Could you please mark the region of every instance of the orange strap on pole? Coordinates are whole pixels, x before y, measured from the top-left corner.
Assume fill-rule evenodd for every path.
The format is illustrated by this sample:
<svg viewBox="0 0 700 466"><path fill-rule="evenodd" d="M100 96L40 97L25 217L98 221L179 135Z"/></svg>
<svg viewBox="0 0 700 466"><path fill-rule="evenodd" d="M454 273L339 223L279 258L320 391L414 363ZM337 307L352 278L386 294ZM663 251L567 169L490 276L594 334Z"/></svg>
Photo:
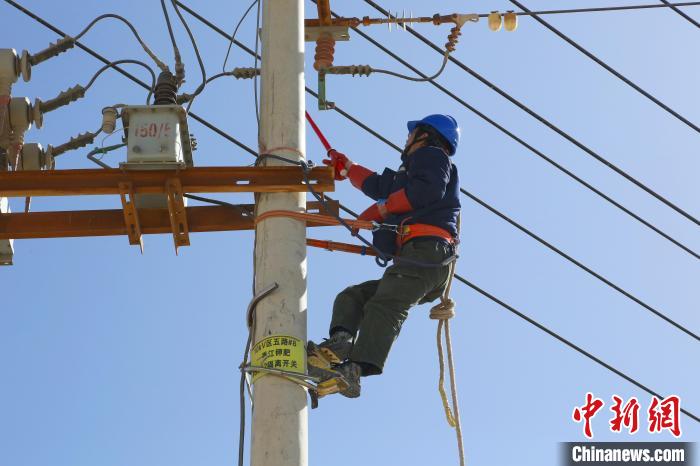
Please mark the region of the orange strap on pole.
<svg viewBox="0 0 700 466"><path fill-rule="evenodd" d="M304 221L312 221L319 225L332 226L341 225L340 221L336 218L332 216L317 214L313 214L283 210L271 210L256 217L255 222L256 225L266 219L276 217L282 217L291 218ZM357 220L344 219L344 222L351 227L361 229L373 230L376 224L374 222Z"/></svg>
<svg viewBox="0 0 700 466"><path fill-rule="evenodd" d="M308 246L320 248L330 251L338 251L363 255L376 256L376 252L371 248L354 244L342 243L324 240L310 239L310 238L306 240Z"/></svg>

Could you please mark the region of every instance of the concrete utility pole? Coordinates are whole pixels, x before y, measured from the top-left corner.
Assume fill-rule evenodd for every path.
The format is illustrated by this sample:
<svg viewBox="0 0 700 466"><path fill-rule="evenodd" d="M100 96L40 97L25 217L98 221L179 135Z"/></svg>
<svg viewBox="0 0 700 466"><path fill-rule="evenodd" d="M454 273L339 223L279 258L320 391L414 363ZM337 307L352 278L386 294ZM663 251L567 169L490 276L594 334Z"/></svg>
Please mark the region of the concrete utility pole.
<svg viewBox="0 0 700 466"><path fill-rule="evenodd" d="M260 152L279 155L295 161L305 158L304 41L304 0L274 0L263 2L262 31L261 40L262 46L260 141ZM255 260L256 267L255 286L257 292L276 281L280 287L257 306L253 344L266 337L277 335L296 337L302 346L306 341L306 227L303 222L282 218L264 220L256 229L257 240ZM251 466L308 466L308 410L305 390L293 382L267 374L254 383L255 406L252 419ZM276 193L258 195L257 214L271 210L280 209L301 212L305 210L307 196L303 193ZM280 161L266 159L264 165L290 165ZM298 361L300 371L305 369L305 357Z"/></svg>

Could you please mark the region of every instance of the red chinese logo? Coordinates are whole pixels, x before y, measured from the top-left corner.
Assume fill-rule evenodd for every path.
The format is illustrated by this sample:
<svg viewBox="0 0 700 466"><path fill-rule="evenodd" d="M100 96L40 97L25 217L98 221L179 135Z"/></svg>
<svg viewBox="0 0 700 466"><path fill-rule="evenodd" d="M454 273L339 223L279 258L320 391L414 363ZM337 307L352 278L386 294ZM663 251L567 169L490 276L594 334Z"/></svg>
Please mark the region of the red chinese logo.
<svg viewBox="0 0 700 466"><path fill-rule="evenodd" d="M630 434L634 434L639 429L639 409L640 407L638 401L635 397L630 398L628 402L622 407L623 399L614 394L613 397L614 405L609 409L615 414L614 418L610 421L610 430L613 432L621 432L622 427L628 428Z"/></svg>
<svg viewBox="0 0 700 466"><path fill-rule="evenodd" d="M660 400L655 396L652 397L652 401L648 410L649 430L650 433L658 433L668 429L675 437L680 437L681 433L680 424L680 397L673 395Z"/></svg>
<svg viewBox="0 0 700 466"><path fill-rule="evenodd" d="M673 395L661 399L653 395L647 411L648 417L648 433L660 433L667 429L676 438L681 437L680 416L680 397ZM619 433L626 429L629 434L634 434L639 430L640 420L640 405L636 397L632 397L627 401L616 395L612 395L613 405L609 408L613 415L609 422L610 432ZM573 420L578 423L583 422L583 433L588 439L593 438L592 420L604 405L603 400L595 397L592 393L588 392L584 406L576 406L572 414Z"/></svg>
<svg viewBox="0 0 700 466"><path fill-rule="evenodd" d="M595 398L592 393L588 392L586 395L586 402L583 406L575 408L572 415L574 421L579 422L584 421L584 435L588 438L592 438L593 436L591 425L591 420L604 405L602 399Z"/></svg>

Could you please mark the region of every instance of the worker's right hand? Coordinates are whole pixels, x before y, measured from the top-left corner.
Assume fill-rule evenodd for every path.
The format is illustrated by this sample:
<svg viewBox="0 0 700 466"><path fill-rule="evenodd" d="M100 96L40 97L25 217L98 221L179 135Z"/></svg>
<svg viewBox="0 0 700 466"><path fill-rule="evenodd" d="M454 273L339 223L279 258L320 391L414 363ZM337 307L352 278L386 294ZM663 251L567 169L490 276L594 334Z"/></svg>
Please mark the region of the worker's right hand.
<svg viewBox="0 0 700 466"><path fill-rule="evenodd" d="M334 169L334 176L335 180L341 181L346 179L348 170L352 166L352 162L346 155L339 152L334 149L330 149L327 154L329 158L327 159L323 159L321 162L328 166L332 166Z"/></svg>

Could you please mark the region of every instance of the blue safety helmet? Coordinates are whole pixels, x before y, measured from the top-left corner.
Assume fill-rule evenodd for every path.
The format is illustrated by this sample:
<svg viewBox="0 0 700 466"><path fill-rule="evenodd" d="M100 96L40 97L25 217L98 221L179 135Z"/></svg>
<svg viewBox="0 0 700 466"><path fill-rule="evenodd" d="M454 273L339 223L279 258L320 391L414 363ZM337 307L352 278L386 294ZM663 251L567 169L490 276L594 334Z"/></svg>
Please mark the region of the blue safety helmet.
<svg viewBox="0 0 700 466"><path fill-rule="evenodd" d="M422 120L410 121L406 124L410 134L418 125L425 125L430 127L437 131L442 136L443 136L450 146L450 155L454 155L457 149L460 137L460 129L456 120L451 115L438 114L435 114L424 117Z"/></svg>

